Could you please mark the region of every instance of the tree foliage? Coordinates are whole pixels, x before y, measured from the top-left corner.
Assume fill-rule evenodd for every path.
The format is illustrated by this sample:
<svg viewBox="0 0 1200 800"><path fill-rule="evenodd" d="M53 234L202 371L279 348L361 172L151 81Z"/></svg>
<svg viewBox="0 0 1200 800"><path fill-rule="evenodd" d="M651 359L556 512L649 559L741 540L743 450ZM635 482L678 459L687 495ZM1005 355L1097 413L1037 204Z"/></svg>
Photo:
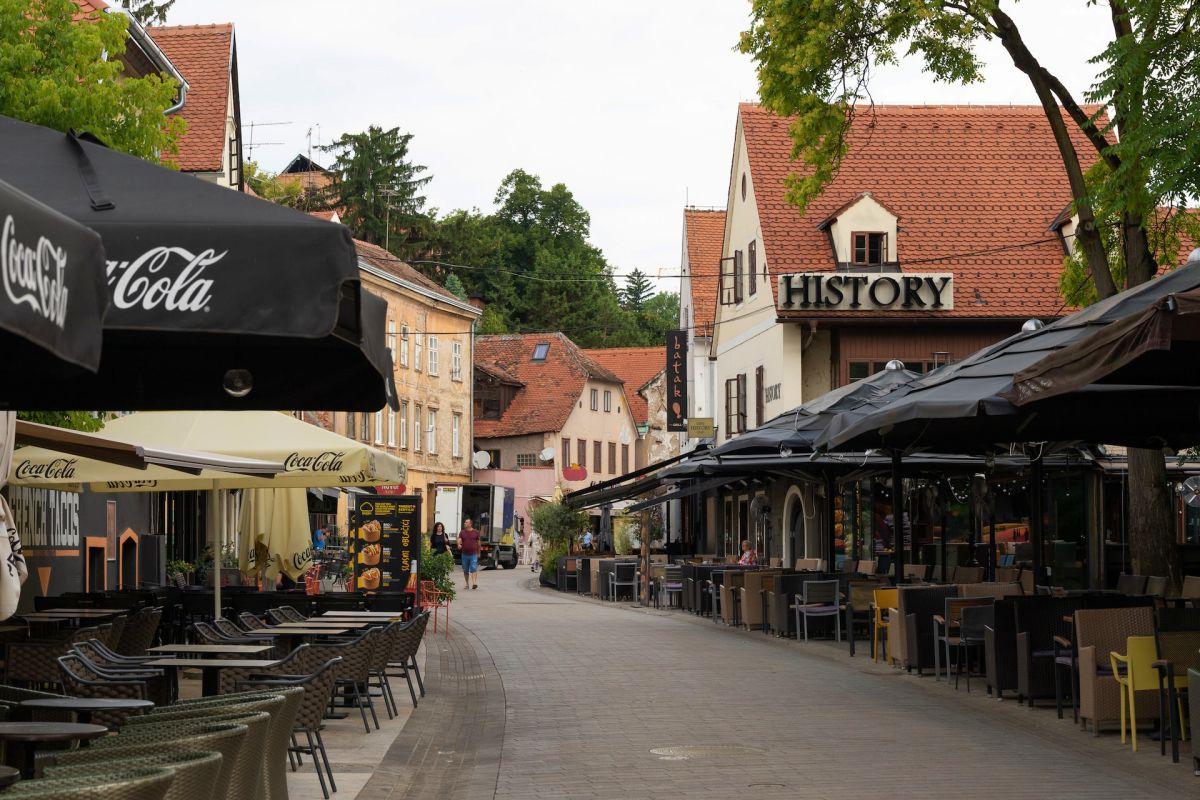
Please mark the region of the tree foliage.
<svg viewBox="0 0 1200 800"><path fill-rule="evenodd" d="M606 347L662 344L663 309L670 305L670 328L678 315L678 299L673 295L649 297L649 286L638 290L636 312L621 304L623 295L602 252L590 242L590 216L563 183L545 187L539 177L518 168L503 178L494 198L496 210L488 215L476 209L455 211L438 219L430 246L435 259L444 265L423 267L431 276L443 281L450 272L460 276L468 295L482 297L487 306L477 329L482 333L560 330L582 347Z"/></svg>
<svg viewBox="0 0 1200 800"><path fill-rule="evenodd" d="M177 0L125 0L124 6L131 16L142 25L162 25L166 23L168 12Z"/></svg>
<svg viewBox="0 0 1200 800"><path fill-rule="evenodd" d="M120 56L125 52L128 18L119 14L96 13L78 22L73 19L79 8L72 0L0 0L0 114L63 131L76 130L91 133L113 148L145 159L169 162L185 124L179 115L165 116L163 112L173 104L178 88L174 80L160 74L137 78L124 74Z"/></svg>
<svg viewBox="0 0 1200 800"><path fill-rule="evenodd" d="M18 419L41 424L81 431L90 432L98 431L103 425L105 415L86 411L21 411L17 413Z"/></svg>
<svg viewBox="0 0 1200 800"><path fill-rule="evenodd" d="M400 132L399 128L386 129L371 125L365 132L344 135L320 149L335 154L335 160L330 169L334 180L322 195L325 207L337 209L342 222L362 241L384 246L399 257L407 258L424 252L429 234L429 218L424 212L425 198L421 190L431 180L426 167L410 161L409 145L414 135Z"/></svg>
<svg viewBox="0 0 1200 800"><path fill-rule="evenodd" d="M637 313L642 311L654 293L652 283L647 274L636 268L626 276L625 284L620 291L620 300L623 307L628 311Z"/></svg>
<svg viewBox="0 0 1200 800"><path fill-rule="evenodd" d="M562 502L549 502L537 505L530 512L530 520L534 530L544 543L553 544L565 543L571 546L588 526L588 515Z"/></svg>
<svg viewBox="0 0 1200 800"><path fill-rule="evenodd" d="M298 181L286 181L280 180L277 174L263 169L254 161L246 161L243 167L246 182L256 195L264 199L294 208L300 208L304 203L304 189Z"/></svg>

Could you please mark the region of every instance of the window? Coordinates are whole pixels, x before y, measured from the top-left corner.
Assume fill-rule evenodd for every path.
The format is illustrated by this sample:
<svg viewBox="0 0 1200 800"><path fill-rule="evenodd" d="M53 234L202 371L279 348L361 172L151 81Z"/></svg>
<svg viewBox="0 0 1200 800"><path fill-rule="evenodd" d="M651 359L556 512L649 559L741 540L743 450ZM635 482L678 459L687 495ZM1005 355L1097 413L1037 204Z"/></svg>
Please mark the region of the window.
<svg viewBox="0 0 1200 800"><path fill-rule="evenodd" d="M502 467L501 460L501 451L497 449L493 450L489 450L483 451L488 453L490 459L488 468L495 469L499 469Z"/></svg>
<svg viewBox="0 0 1200 800"><path fill-rule="evenodd" d="M738 250L734 252L733 275L733 303L736 304L743 302L744 260L743 251Z"/></svg>
<svg viewBox="0 0 1200 800"><path fill-rule="evenodd" d="M621 446L621 465L622 473L624 474L629 472L629 445L623 444Z"/></svg>
<svg viewBox="0 0 1200 800"><path fill-rule="evenodd" d="M756 241L752 240L748 246L748 277L749 281L748 292L749 296L755 296L757 289L757 272Z"/></svg>
<svg viewBox="0 0 1200 800"><path fill-rule="evenodd" d="M725 305L734 305L737 301L737 296L741 290L735 290L735 257L723 257L720 262L720 304Z"/></svg>
<svg viewBox="0 0 1200 800"><path fill-rule="evenodd" d="M462 455L461 440L461 431L462 415L458 413L454 413L452 417L452 456L459 459Z"/></svg>
<svg viewBox="0 0 1200 800"><path fill-rule="evenodd" d="M415 404L413 419L413 452L420 452L422 448L422 439L423 435L422 420L422 406Z"/></svg>
<svg viewBox="0 0 1200 800"><path fill-rule="evenodd" d="M603 467L602 454L602 443L598 441L593 441L593 472L598 476L601 472Z"/></svg>
<svg viewBox="0 0 1200 800"><path fill-rule="evenodd" d="M409 330L407 324L402 324L400 331L400 341L399 362L402 367L408 367L409 363Z"/></svg>
<svg viewBox="0 0 1200 800"><path fill-rule="evenodd" d="M362 412L360 416L359 437L361 441L366 442L370 441L369 428L369 422L370 418L368 413Z"/></svg>
<svg viewBox="0 0 1200 800"><path fill-rule="evenodd" d="M848 366L848 376L850 381L855 381L867 378L872 374L870 370L870 363L863 361L851 361Z"/></svg>
<svg viewBox="0 0 1200 800"><path fill-rule="evenodd" d="M755 423L756 427L760 426L764 423L765 409L765 373L763 365L755 368Z"/></svg>
<svg viewBox="0 0 1200 800"><path fill-rule="evenodd" d="M611 412L612 408L612 392L609 390L605 390L603 394L603 408L604 412Z"/></svg>
<svg viewBox="0 0 1200 800"><path fill-rule="evenodd" d="M887 234L879 232L853 232L852 237L852 263L856 265L881 265L885 263L887 255Z"/></svg>
<svg viewBox="0 0 1200 800"><path fill-rule="evenodd" d="M598 389L592 388L590 391L590 410L597 411L599 407L599 394Z"/></svg>
<svg viewBox="0 0 1200 800"><path fill-rule="evenodd" d="M395 359L399 357L397 349L397 340L394 321L389 320L387 324L387 346Z"/></svg>
<svg viewBox="0 0 1200 800"><path fill-rule="evenodd" d="M543 362L547 360L550 344L546 342L542 342L535 345L533 355L531 360L534 362Z"/></svg>
<svg viewBox="0 0 1200 800"><path fill-rule="evenodd" d="M455 340L452 344L451 379L455 381L462 381L462 341Z"/></svg>
<svg viewBox="0 0 1200 800"><path fill-rule="evenodd" d="M518 453L516 459L516 463L518 467L535 467L538 463L538 455L535 453Z"/></svg>
<svg viewBox="0 0 1200 800"><path fill-rule="evenodd" d="M356 413L351 412L346 414L346 436L351 439L357 439L356 427L357 429L356 421L357 417Z"/></svg>
<svg viewBox="0 0 1200 800"><path fill-rule="evenodd" d="M570 464L570 439L565 437L561 439L561 448L559 452L560 460L564 467Z"/></svg>
<svg viewBox="0 0 1200 800"><path fill-rule="evenodd" d="M409 402L403 399L400 403L399 436L399 447L402 449L408 449Z"/></svg>
<svg viewBox="0 0 1200 800"><path fill-rule="evenodd" d="M428 365L428 374L434 376L439 375L439 342L437 337L430 335L427 339Z"/></svg>
<svg viewBox="0 0 1200 800"><path fill-rule="evenodd" d="M612 442L608 442L608 464L609 468L608 470L609 474L617 474L616 444Z"/></svg>
<svg viewBox="0 0 1200 800"><path fill-rule="evenodd" d="M437 454L437 409L428 409L427 445L426 449L429 454Z"/></svg>
<svg viewBox="0 0 1200 800"><path fill-rule="evenodd" d="M387 411L388 445L392 447L397 447L397 440L396 417L395 412L389 407Z"/></svg>
<svg viewBox="0 0 1200 800"><path fill-rule="evenodd" d="M423 335L419 331L414 334L414 368L419 371L422 369L422 361Z"/></svg>
<svg viewBox="0 0 1200 800"><path fill-rule="evenodd" d="M725 429L726 439L731 438L736 433L743 433L746 428L746 377L744 373L725 381Z"/></svg>
<svg viewBox="0 0 1200 800"><path fill-rule="evenodd" d="M576 441L577 449L577 462L578 466L586 468L587 456L587 442L583 438Z"/></svg>
<svg viewBox="0 0 1200 800"><path fill-rule="evenodd" d="M374 413L374 443L377 445L382 445L384 441L383 434L383 417L382 410L381 410Z"/></svg>

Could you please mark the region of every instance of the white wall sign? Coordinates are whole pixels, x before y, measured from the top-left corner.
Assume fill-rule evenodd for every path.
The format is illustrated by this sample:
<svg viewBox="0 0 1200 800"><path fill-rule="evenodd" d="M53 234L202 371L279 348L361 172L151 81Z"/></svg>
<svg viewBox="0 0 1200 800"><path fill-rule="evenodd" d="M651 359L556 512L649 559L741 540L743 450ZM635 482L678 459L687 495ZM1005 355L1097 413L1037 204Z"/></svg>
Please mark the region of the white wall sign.
<svg viewBox="0 0 1200 800"><path fill-rule="evenodd" d="M778 277L777 301L779 310L860 310L913 311L926 310L945 311L953 309L953 273L856 273L808 272L783 274Z"/></svg>

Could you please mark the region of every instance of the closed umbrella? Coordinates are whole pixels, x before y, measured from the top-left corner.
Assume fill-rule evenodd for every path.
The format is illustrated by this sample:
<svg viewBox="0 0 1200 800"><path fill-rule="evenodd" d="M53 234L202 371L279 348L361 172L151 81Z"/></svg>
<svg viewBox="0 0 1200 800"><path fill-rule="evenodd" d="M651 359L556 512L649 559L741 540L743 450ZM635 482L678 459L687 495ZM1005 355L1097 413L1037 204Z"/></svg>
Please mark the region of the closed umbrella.
<svg viewBox="0 0 1200 800"><path fill-rule="evenodd" d="M257 573L269 578L286 575L293 580L299 580L311 562L311 534L305 489L251 489L243 493L239 527L239 569L244 574Z"/></svg>
<svg viewBox="0 0 1200 800"><path fill-rule="evenodd" d="M393 400L386 391L391 362L384 347L384 319L361 285L352 238L347 228L111 150L94 140L0 116L0 179L101 236L107 264L99 278L106 281L111 304L103 326L103 354L97 374L69 378L9 381L0 395L11 407L56 409L299 408L377 410Z"/></svg>

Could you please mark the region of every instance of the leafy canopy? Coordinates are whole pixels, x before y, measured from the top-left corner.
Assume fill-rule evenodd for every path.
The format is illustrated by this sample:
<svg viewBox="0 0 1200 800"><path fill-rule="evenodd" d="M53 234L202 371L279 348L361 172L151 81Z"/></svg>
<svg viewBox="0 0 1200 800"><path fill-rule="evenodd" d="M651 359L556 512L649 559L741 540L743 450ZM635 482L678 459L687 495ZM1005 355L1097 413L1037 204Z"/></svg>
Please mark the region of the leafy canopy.
<svg viewBox="0 0 1200 800"><path fill-rule="evenodd" d="M70 0L0 0L0 114L63 131L73 130L90 132L114 149L153 161L168 161L176 151L176 141L185 128L181 117L162 113L174 103L178 88L174 80L158 74L140 78L124 75L121 57L125 51L128 19L124 15L97 13L77 22L73 19L79 8Z"/></svg>
<svg viewBox="0 0 1200 800"><path fill-rule="evenodd" d="M588 524L588 515L561 502L549 502L538 505L530 511L530 519L534 529L539 537L548 544L573 543L575 538L581 535Z"/></svg>

